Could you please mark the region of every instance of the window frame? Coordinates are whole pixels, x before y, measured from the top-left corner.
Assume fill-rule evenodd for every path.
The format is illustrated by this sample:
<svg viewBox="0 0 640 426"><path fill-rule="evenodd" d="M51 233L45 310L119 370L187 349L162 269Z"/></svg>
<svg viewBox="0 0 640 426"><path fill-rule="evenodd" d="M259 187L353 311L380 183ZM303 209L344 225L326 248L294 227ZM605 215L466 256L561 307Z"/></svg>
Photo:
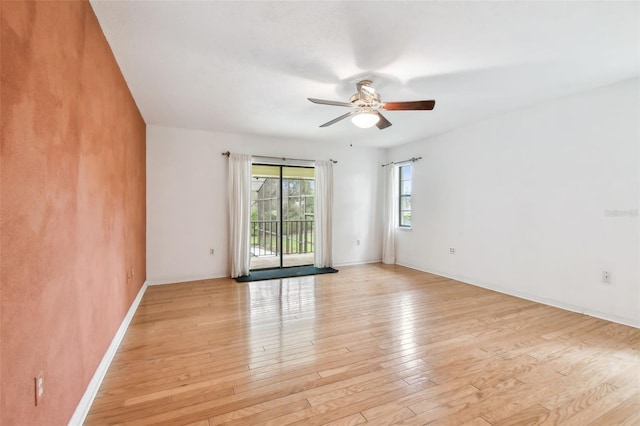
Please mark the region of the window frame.
<svg viewBox="0 0 640 426"><path fill-rule="evenodd" d="M412 199L412 186L413 175L412 165L411 163L398 166L398 222L397 227L404 229L412 229L412 223L410 218L408 225L403 223L403 213L409 212L409 217L411 218L412 213L412 207L411 203ZM410 173L410 179L403 179L403 174L402 169L408 166ZM411 189L408 194L403 192L403 182L409 181ZM408 210L402 208L403 199L409 198L409 204L410 206Z"/></svg>

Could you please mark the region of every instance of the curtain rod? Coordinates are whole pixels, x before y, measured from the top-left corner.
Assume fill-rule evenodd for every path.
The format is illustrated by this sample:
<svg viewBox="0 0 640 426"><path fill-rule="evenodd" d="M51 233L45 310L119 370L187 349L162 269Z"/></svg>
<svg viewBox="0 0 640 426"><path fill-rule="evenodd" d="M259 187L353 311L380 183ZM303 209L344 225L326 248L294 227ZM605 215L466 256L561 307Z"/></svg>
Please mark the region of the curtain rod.
<svg viewBox="0 0 640 426"><path fill-rule="evenodd" d="M396 162L390 162L382 165L382 167L388 166L390 165L407 163L411 162L412 163L422 159L422 157L413 157L407 160Z"/></svg>
<svg viewBox="0 0 640 426"><path fill-rule="evenodd" d="M261 158L278 160L287 161L287 160L292 161L314 161L316 160L312 160L298 159L281 157L263 156L255 156ZM230 151L227 151L222 153L223 157L224 156L230 157ZM329 161L333 162L334 164L339 162L336 160L330 159Z"/></svg>

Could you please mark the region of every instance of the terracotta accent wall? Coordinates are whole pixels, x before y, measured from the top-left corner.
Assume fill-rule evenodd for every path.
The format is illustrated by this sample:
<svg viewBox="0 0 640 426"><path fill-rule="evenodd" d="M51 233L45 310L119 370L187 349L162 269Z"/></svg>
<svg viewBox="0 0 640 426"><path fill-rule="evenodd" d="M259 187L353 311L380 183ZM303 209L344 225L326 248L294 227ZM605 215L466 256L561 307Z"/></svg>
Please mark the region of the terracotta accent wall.
<svg viewBox="0 0 640 426"><path fill-rule="evenodd" d="M1 402L0 425L62 425L68 422L121 322L145 279L145 125L88 1L35 2L31 1L0 1L1 109L0 283L1 287ZM34 377L41 369L44 373L45 394L41 406L34 406ZM128 279L127 273L132 267L135 275Z"/></svg>

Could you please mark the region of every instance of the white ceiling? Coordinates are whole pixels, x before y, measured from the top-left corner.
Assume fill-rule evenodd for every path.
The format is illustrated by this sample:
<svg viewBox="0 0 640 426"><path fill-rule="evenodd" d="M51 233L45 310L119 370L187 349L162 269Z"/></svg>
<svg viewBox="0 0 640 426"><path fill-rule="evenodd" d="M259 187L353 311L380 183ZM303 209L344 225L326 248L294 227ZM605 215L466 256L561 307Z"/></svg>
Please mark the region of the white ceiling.
<svg viewBox="0 0 640 426"><path fill-rule="evenodd" d="M639 72L639 2L536 2L373 2L339 1L335 2L109 1L90 1L134 97L147 124L318 141L335 140L368 146L391 146L418 140L480 119L583 90L638 76ZM355 128L347 119L325 129L317 126L348 111L343 107L311 104L306 97L345 101L355 92L355 83L364 76L370 78L384 101L436 99L434 111L391 111L384 114L394 125L384 130Z"/></svg>

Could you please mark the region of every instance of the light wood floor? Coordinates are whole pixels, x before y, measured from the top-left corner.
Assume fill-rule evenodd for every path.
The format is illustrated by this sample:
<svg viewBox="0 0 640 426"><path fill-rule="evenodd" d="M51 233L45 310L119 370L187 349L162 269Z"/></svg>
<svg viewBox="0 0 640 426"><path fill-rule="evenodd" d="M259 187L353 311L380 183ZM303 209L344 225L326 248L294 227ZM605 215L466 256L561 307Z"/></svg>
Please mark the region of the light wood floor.
<svg viewBox="0 0 640 426"><path fill-rule="evenodd" d="M376 264L341 268L338 274L239 284L229 278L153 287L148 289L90 411L86 424L189 424L201 426L227 425L350 425L368 422L373 424L504 425L555 424L578 425L640 425L640 330L526 301L402 267Z"/></svg>

